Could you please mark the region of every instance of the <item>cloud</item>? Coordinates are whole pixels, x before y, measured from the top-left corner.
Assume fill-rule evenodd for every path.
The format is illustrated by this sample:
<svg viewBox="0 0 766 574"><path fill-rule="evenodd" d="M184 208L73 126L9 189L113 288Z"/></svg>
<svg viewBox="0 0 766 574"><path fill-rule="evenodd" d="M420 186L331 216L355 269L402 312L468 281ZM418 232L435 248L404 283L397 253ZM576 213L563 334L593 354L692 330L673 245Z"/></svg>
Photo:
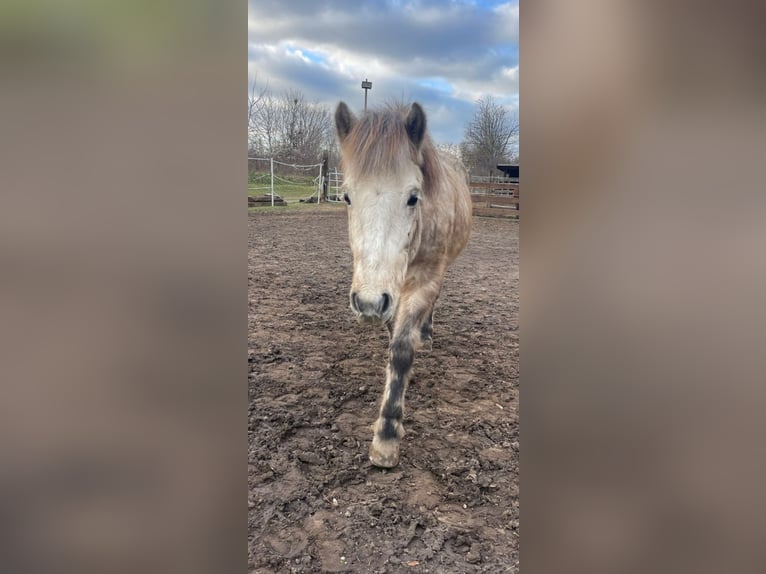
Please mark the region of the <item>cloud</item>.
<svg viewBox="0 0 766 574"><path fill-rule="evenodd" d="M371 103L397 98L418 100L426 107L435 139L457 142L462 138L462 130L472 111L472 102L487 93L512 106L518 106L518 2L415 0L366 1L362 0L318 0L309 4L298 0L249 0L249 69L251 81L257 73L259 83L267 82L272 89L300 88L312 100L333 105L342 99L360 107L364 97L359 83L367 77L374 83L369 95Z"/></svg>

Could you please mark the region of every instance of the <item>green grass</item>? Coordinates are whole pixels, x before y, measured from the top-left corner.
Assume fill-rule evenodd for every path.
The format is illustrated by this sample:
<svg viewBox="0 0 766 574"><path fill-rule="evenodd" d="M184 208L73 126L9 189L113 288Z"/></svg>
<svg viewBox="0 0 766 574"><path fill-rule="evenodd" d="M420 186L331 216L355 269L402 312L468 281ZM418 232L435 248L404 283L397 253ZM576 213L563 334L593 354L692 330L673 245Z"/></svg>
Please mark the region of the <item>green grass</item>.
<svg viewBox="0 0 766 574"><path fill-rule="evenodd" d="M303 209L318 209L322 210L341 209L346 206L341 202L322 203L317 204L315 195L310 203L301 203L299 200L311 197L315 192L314 176L298 175L289 176L275 176L274 187L275 194L287 202L287 206L268 206L249 207L249 212L298 210ZM248 196L259 196L270 193L270 174L251 172L249 175Z"/></svg>
<svg viewBox="0 0 766 574"><path fill-rule="evenodd" d="M302 176L275 176L274 187L274 193L284 199L288 204L292 203L296 203L301 199L309 197L317 190L313 182L314 176ZM257 173L251 172L249 177L248 190L248 194L252 196L256 196L270 193L270 173Z"/></svg>
<svg viewBox="0 0 766 574"><path fill-rule="evenodd" d="M320 211L343 210L346 206L342 203L332 203L324 202L319 204L313 203L289 203L285 206L277 206L249 207L247 211L251 213L268 212L304 211Z"/></svg>

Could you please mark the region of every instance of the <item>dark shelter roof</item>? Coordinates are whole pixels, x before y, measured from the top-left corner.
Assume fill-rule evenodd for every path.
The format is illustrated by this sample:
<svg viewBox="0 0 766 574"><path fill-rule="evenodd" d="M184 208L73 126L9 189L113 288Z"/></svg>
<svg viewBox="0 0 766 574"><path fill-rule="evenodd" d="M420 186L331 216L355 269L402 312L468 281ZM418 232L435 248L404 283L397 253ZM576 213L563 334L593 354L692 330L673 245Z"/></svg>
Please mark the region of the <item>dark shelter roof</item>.
<svg viewBox="0 0 766 574"><path fill-rule="evenodd" d="M506 177L518 179L519 177L519 165L503 164L498 164L497 169L503 172Z"/></svg>

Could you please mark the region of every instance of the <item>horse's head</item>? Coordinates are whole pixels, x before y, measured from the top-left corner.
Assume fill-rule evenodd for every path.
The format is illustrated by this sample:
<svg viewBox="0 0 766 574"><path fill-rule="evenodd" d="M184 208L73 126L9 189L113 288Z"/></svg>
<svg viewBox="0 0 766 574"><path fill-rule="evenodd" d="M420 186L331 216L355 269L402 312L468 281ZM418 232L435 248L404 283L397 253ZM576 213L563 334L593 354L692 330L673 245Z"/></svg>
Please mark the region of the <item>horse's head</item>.
<svg viewBox="0 0 766 574"><path fill-rule="evenodd" d="M415 103L406 108L369 112L357 119L342 101L334 114L342 154L344 175L344 199L348 205L349 235L354 260L353 279L350 294L351 307L360 320L390 321L394 316L409 264L417 252L420 241L420 222L424 193L421 147L426 137L426 116L420 105Z"/></svg>

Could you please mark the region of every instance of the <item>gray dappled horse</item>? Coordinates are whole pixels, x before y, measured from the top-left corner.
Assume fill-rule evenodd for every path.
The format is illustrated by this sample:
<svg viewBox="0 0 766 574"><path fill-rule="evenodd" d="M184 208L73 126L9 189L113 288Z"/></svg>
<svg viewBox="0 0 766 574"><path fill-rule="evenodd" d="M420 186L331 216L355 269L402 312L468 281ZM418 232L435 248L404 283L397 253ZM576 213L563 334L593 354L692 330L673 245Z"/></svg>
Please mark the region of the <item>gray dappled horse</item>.
<svg viewBox="0 0 766 574"><path fill-rule="evenodd" d="M452 159L438 152L426 131L426 116L418 102L408 106L394 105L366 112L358 119L342 101L336 109L335 119L344 173L344 199L347 204L350 243L354 259L350 304L359 321L385 322L391 335L385 388L369 454L372 464L384 468L397 466L399 459L399 443L405 431L402 423L404 398L416 350L431 344L433 312L447 268L465 247L470 234L472 206L464 170Z"/></svg>

